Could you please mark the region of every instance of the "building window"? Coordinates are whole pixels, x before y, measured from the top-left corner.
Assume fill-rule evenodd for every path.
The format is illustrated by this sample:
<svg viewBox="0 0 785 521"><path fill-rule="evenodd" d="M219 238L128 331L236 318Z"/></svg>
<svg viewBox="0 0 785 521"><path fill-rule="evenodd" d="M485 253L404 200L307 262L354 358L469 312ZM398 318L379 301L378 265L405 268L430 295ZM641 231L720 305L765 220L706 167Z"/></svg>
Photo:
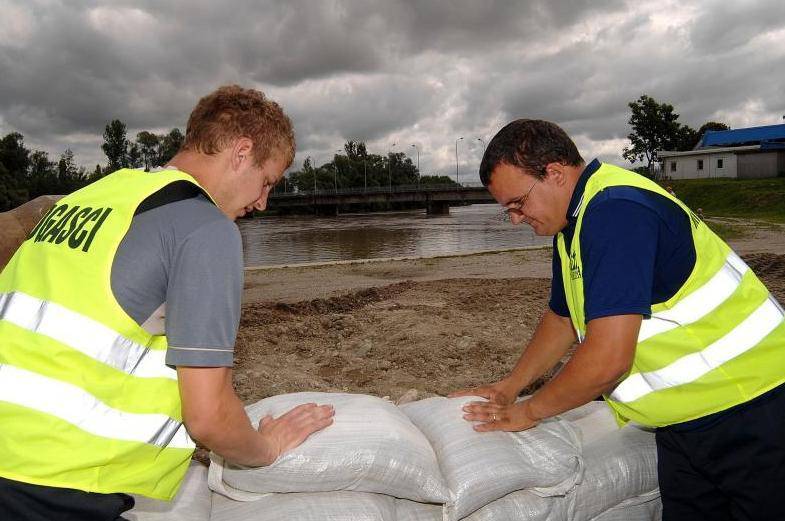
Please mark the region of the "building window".
<svg viewBox="0 0 785 521"><path fill-rule="evenodd" d="M675 172L677 169L677 165L676 161L671 161L670 164L670 170L671 172Z"/></svg>
<svg viewBox="0 0 785 521"><path fill-rule="evenodd" d="M702 159L698 159L697 162L697 170L703 170L703 163L704 163Z"/></svg>
<svg viewBox="0 0 785 521"><path fill-rule="evenodd" d="M723 159L717 159L717 167L718 169L722 169L723 167Z"/></svg>

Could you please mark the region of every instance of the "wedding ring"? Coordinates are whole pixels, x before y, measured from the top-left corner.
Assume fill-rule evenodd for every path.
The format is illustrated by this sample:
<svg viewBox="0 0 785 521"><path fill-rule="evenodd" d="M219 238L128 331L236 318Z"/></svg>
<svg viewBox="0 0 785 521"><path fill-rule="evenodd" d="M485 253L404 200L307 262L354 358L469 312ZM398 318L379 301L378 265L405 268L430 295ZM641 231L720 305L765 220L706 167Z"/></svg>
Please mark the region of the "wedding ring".
<svg viewBox="0 0 785 521"><path fill-rule="evenodd" d="M497 421L497 417L495 413L494 412L491 416L491 422L495 423Z"/></svg>

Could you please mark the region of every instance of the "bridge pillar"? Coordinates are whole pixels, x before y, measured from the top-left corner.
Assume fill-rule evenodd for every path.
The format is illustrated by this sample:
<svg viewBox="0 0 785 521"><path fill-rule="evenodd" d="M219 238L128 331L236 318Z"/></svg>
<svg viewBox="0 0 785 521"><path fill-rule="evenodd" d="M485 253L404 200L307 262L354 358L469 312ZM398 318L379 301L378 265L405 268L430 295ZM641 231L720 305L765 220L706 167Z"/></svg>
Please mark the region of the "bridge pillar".
<svg viewBox="0 0 785 521"><path fill-rule="evenodd" d="M427 201L426 212L427 215L449 215L449 210L450 206L447 202L437 201Z"/></svg>

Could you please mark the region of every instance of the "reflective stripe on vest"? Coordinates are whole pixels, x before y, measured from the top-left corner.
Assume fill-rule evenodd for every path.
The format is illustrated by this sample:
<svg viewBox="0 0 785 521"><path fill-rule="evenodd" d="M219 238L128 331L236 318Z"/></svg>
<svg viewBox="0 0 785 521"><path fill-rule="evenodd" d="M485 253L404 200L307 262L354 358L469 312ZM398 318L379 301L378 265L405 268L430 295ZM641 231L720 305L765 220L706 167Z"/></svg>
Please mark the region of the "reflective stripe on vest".
<svg viewBox="0 0 785 521"><path fill-rule="evenodd" d="M638 338L638 344L658 334L666 332L677 327L684 326L695 322L707 315L732 295L739 285L743 276L749 269L745 262L732 251L727 257L723 266L707 283L678 302L673 308L652 314L651 318L642 322Z"/></svg>
<svg viewBox="0 0 785 521"><path fill-rule="evenodd" d="M784 320L783 311L774 298L770 297L741 323L724 336L701 351L687 355L659 370L631 375L619 384L610 396L614 400L624 403L632 402L652 392L690 383L712 370L746 352L754 347L774 330Z"/></svg>
<svg viewBox="0 0 785 521"><path fill-rule="evenodd" d="M128 339L93 319L83 316L55 303L36 298L21 292L17 291L8 293L0 294L0 320L5 320L31 332L45 335L104 364L137 377L158 377L177 380L177 372L165 365L165 350L152 350Z"/></svg>
<svg viewBox="0 0 785 521"><path fill-rule="evenodd" d="M0 364L0 400L25 407L54 416L92 434L108 438L152 444L162 447L193 449L195 445L188 435L183 424L178 421L161 414L134 414L113 409L78 387L25 370L8 365Z"/></svg>

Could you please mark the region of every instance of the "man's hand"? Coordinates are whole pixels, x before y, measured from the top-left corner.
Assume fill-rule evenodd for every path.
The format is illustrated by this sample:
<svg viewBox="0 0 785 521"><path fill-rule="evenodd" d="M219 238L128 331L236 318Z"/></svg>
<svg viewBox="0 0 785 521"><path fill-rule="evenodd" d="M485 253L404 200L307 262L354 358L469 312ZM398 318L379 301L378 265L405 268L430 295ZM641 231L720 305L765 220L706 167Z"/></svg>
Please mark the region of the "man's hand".
<svg viewBox="0 0 785 521"><path fill-rule="evenodd" d="M523 402L508 404L502 404L487 402L471 402L463 406L464 418L468 421L481 422L474 426L474 430L479 432L500 431L521 431L526 430L537 425L539 421L533 417L529 407L529 400Z"/></svg>
<svg viewBox="0 0 785 521"><path fill-rule="evenodd" d="M299 405L276 419L269 415L262 418L259 424L258 431L265 438L271 449L270 463L274 462L284 453L300 445L312 434L325 428L333 423L334 409L332 405L323 405L319 406L313 403Z"/></svg>
<svg viewBox="0 0 785 521"><path fill-rule="evenodd" d="M497 383L462 390L451 393L449 396L451 398L467 396L475 396L485 398L491 402L497 404L505 405L513 403L517 397L519 390L505 378Z"/></svg>

